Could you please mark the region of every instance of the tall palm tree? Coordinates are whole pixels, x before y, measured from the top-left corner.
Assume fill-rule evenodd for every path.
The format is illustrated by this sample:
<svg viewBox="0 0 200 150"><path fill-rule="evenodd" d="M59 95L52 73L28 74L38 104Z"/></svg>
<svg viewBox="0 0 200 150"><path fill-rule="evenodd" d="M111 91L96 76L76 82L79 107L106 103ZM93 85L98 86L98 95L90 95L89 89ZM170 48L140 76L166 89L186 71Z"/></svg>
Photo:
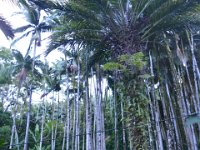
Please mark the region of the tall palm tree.
<svg viewBox="0 0 200 150"><path fill-rule="evenodd" d="M152 62L151 73L153 80L149 80L151 87L151 92L149 92L152 113L150 113L152 122L156 118L157 127L153 124L152 131L156 130L156 133L152 133L154 137L157 137L152 145L156 145L157 149L163 149L162 140L168 141L160 133L161 126L165 126L169 127L164 134L174 134L172 140L174 142L167 144L177 149L181 146L181 149L186 148L189 144L185 146L183 143L186 143L186 129L183 125L185 120L176 117L183 115L180 109L181 92L180 87L179 78L177 70L176 60L174 60L173 54L178 50L174 39L175 33L179 33L182 38L186 39L182 33L188 24L192 24L199 25L199 1L195 0L178 0L174 1L168 0L150 0L134 1L128 0L124 1L120 0L109 0L101 1L95 0L87 1L83 0L81 1L69 1L65 3L53 2L54 3L43 2L43 5L39 4L38 1L33 1L37 5L44 6L48 11L48 8L59 10L61 15L58 20L58 25L51 37L52 40L47 51L47 53L61 46L79 44L91 48L95 57L95 62L99 62L102 63L102 60L115 60L122 55L133 54L138 52L142 52L148 55L150 50L150 55L153 60ZM161 85L164 99L168 99L165 103L167 108L165 115L170 118L176 118L171 120L165 124L159 123L159 118L163 115L162 108L156 98L157 93L154 92L154 80L162 83ZM165 59L161 60L157 59L161 53L165 55ZM159 67L163 61L170 70L165 67ZM135 71L134 66L129 69L133 72ZM129 67L126 60L124 65ZM194 102L194 95L191 101ZM174 127L175 131L171 131ZM160 70L155 72L154 70Z"/></svg>

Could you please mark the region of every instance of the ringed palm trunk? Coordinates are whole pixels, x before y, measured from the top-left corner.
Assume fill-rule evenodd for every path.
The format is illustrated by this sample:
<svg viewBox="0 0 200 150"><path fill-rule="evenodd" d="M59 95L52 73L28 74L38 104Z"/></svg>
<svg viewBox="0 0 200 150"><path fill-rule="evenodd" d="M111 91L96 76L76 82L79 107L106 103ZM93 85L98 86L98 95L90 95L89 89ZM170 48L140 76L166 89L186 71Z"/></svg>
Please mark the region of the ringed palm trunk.
<svg viewBox="0 0 200 150"><path fill-rule="evenodd" d="M165 126L165 131L166 137L165 142L166 140L166 144L165 148L166 146L168 150L173 150L173 138L171 123L170 121L166 120L165 122L164 120ZM163 113L164 119L165 119L169 118L169 114L168 109L169 111L168 107L169 109L168 103L167 103L165 98L161 92L162 90L160 86L159 89L159 94L162 104L163 109Z"/></svg>
<svg viewBox="0 0 200 150"><path fill-rule="evenodd" d="M96 124L97 131L96 138L97 138L96 141L96 149L101 150L105 150L105 139L104 122L104 115L102 107L103 102L102 101L102 97L101 80L100 70L100 66L98 63L97 68L97 90L96 95L97 93L96 100L96 113L97 117Z"/></svg>
<svg viewBox="0 0 200 150"><path fill-rule="evenodd" d="M32 83L29 88L30 93L28 94L30 94L29 97L28 109L27 116L26 130L25 135L24 146L24 150L27 150L28 146L28 140L29 134L30 120L31 109L32 95Z"/></svg>
<svg viewBox="0 0 200 150"><path fill-rule="evenodd" d="M44 127L45 121L46 110L46 106L44 102L44 98L43 101L43 106L44 106L42 114L42 118L41 127L40 140L40 145L39 150L42 150L43 138ZM45 98L46 98L46 97L45 96Z"/></svg>
<svg viewBox="0 0 200 150"><path fill-rule="evenodd" d="M181 101L181 95L179 83L178 76L174 62L172 58L172 53L170 48L168 44L167 42L166 45L166 51L168 56L169 64L171 71L171 75L173 76L172 81L174 86L173 88L175 97L172 100L169 92L169 88L168 83L165 83L166 90L169 100L171 99L171 105L170 103L172 118L174 114L174 128L175 126L178 128L174 129L177 130L177 136L176 134L177 144L178 148L182 149L187 148L187 147L188 146L183 143L187 143L186 140L186 136L184 130L184 125L181 118L183 117L183 114L181 114L179 104L178 106L178 101ZM166 38L166 36L164 33L164 38ZM175 125L177 124L177 126ZM175 123L176 121L176 124Z"/></svg>
<svg viewBox="0 0 200 150"><path fill-rule="evenodd" d="M96 148L100 150L101 150L102 143L101 138L101 133L102 135L101 128L101 116L100 112L101 114L100 109L101 101L100 97L99 93L100 95L99 89L100 91L99 82L100 82L98 78L97 80L97 89L96 104L96 116L97 114L96 121L96 130L97 132L96 137L97 135L96 144Z"/></svg>
<svg viewBox="0 0 200 150"><path fill-rule="evenodd" d="M73 129L72 134L72 145L71 143L72 147L71 149L74 150L75 149L75 145L76 133L76 127L75 129L76 125L76 98L77 100L76 95L77 94L74 94L74 98L73 101L74 101L73 106L74 107L73 112L73 120L72 131ZM74 83L75 81L75 76L74 78ZM74 89L74 93L75 93L75 91Z"/></svg>
<svg viewBox="0 0 200 150"><path fill-rule="evenodd" d="M14 148L13 147L13 140L15 135L16 139L16 142L15 143L18 150L20 149L20 146L18 140L18 135L16 125L16 117L17 105L17 101L19 97L19 92L17 95L17 100L16 98L15 104L13 110L14 108L13 114L13 118L12 116L13 122L11 136L11 138L9 148L10 149Z"/></svg>
<svg viewBox="0 0 200 150"><path fill-rule="evenodd" d="M58 117L60 112L59 103L59 92L57 92L57 97L58 101L57 106L58 104L57 109L57 114L55 122L56 120L56 122L54 134L53 141L53 150L55 150L56 146L55 148L56 142L57 133L58 125L58 121L59 121Z"/></svg>
<svg viewBox="0 0 200 150"><path fill-rule="evenodd" d="M29 98L28 108L27 117L26 130L24 142L24 150L27 150L28 144L29 133L30 119L31 107L32 103L31 105L32 101L32 83L30 83L29 92L30 95ZM36 50L37 40L35 40L34 43L33 57L32 68L32 73L34 74L35 59L36 54Z"/></svg>
<svg viewBox="0 0 200 150"><path fill-rule="evenodd" d="M97 135L96 128L97 114L97 87L96 82L97 84L96 80L96 76L94 74L93 68L91 68L92 80L91 86L92 85L94 89L94 113L93 128L93 132L94 130L93 135L93 149L95 150L97 146L96 145L97 142L96 141L97 137L96 139Z"/></svg>
<svg viewBox="0 0 200 150"><path fill-rule="evenodd" d="M75 124L76 128L75 131L76 129L75 136L75 150L79 150L81 148L79 147L80 141L79 143L80 139L80 135L78 134L80 134L79 127L80 129L79 120L80 122L79 117L79 105L80 91L80 63L78 59L77 63L78 67L78 77L77 81L78 79L77 83L78 81L77 89L76 104L75 108L76 106L75 112L76 110L75 114L76 112L75 116L76 120Z"/></svg>
<svg viewBox="0 0 200 150"><path fill-rule="evenodd" d="M86 150L93 150L92 135L92 122L91 122L92 120L90 112L91 107L90 109L89 89L88 78L88 70L89 72L88 67L88 51L87 49L86 56L86 75L85 80L86 96L86 104L85 102L86 108Z"/></svg>
<svg viewBox="0 0 200 150"><path fill-rule="evenodd" d="M115 146L115 150L118 150L118 133L117 126L118 122L117 118L118 120L117 115L117 106L116 102L117 104L116 95L116 71L114 74L114 92L113 97L114 101L113 99L114 103L114 122L115 136L115 143L114 141Z"/></svg>
<svg viewBox="0 0 200 150"><path fill-rule="evenodd" d="M70 118L71 114L70 116L71 112L71 106L69 96L69 87L68 83L69 81L67 76L67 87L68 85L67 90L67 122L66 137L66 150L69 150L69 146L70 134L70 120L71 116Z"/></svg>
<svg viewBox="0 0 200 150"><path fill-rule="evenodd" d="M199 95L198 82L197 78L198 76L199 70L196 59L194 52L194 41L192 33L189 38L189 33L187 32L189 42L190 46L191 53L192 55L192 65L194 78L195 90L195 99L196 97L195 105L197 106L196 111L199 112L200 112L200 104Z"/></svg>
<svg viewBox="0 0 200 150"><path fill-rule="evenodd" d="M193 148L195 150L197 150L197 142L196 137L195 135L193 126L187 127L188 126L184 126L184 131L185 129L187 143L188 147ZM187 93L183 93L185 92L185 83L180 83L181 89L181 98L182 98L181 102L178 102L181 104L179 104L182 109L181 108L182 114L189 115L191 114L190 109L190 107L187 107L188 101ZM179 76L181 76L181 74L182 74L180 70L178 70ZM184 116L182 120L184 121Z"/></svg>
<svg viewBox="0 0 200 150"><path fill-rule="evenodd" d="M151 102L153 103L152 106L152 111L150 112L154 113L151 115L155 117L156 128L155 126L157 134L156 136L157 138L156 144L157 143L156 145L157 149L162 150L163 150L163 144L161 132L160 122L161 118L160 120L160 114L159 110L158 101L157 102L155 98L154 87L154 83L152 80L151 93L150 91L151 95ZM151 54L149 51L150 64L151 76L154 77L153 67L153 63Z"/></svg>
<svg viewBox="0 0 200 150"><path fill-rule="evenodd" d="M69 85L68 81L68 77L66 74L66 80L67 90L66 88L67 93L66 96L67 94L66 101L66 105L65 107L67 108L64 108L64 112L67 114L67 118L66 116L64 123L65 121L64 125L65 123L64 127L63 140L62 146L62 150L64 150L65 146L65 142L66 144L66 150L70 149L69 148L69 144L68 139L69 141L69 134L68 136L69 130L68 126L69 128L69 114L68 114L70 110L69 103L70 105L69 98L69 87L68 83Z"/></svg>
<svg viewBox="0 0 200 150"><path fill-rule="evenodd" d="M126 133L125 124L124 111L124 103L123 96L119 97L121 98L121 103L120 101L121 108L121 112L122 126L122 132L123 146L123 150L126 150L127 149L126 138Z"/></svg>

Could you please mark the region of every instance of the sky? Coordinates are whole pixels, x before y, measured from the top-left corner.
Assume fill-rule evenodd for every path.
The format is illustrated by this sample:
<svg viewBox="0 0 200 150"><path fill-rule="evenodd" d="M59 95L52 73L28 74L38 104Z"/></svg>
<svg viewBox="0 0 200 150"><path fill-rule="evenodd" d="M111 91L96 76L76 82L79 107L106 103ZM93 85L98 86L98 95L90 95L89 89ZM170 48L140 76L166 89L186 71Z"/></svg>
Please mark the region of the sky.
<svg viewBox="0 0 200 150"><path fill-rule="evenodd" d="M0 14L9 21L11 25L14 29L21 26L26 25L27 23L25 20L23 15L16 15L16 12L20 12L20 9L16 6L13 4L8 2L4 2L0 1ZM26 52L30 38L29 37L25 37L27 38L24 38L18 42L12 47L18 49L21 53L25 55L26 53ZM1 46L9 48L12 41L10 41L6 38L2 32L1 30L0 33L0 48ZM64 56L63 55L57 52L51 52L47 58L49 62L56 62L54 61L61 59L59 58ZM46 40L47 41L43 41L41 47L38 47L37 50L37 54L35 55L38 55L45 52L43 51L47 50L46 49L48 45L48 41ZM42 39L46 39L50 34L51 33L43 33L42 35ZM15 37L15 39L20 36L20 34L16 34Z"/></svg>

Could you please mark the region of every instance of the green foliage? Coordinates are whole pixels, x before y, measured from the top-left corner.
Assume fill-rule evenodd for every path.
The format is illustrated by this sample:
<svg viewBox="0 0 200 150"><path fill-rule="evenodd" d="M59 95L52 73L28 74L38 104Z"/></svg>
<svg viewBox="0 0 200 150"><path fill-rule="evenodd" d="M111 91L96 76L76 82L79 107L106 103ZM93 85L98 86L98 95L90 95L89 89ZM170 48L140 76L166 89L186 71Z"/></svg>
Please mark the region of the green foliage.
<svg viewBox="0 0 200 150"><path fill-rule="evenodd" d="M105 64L104 63L103 69L106 71L111 71L124 70L126 67L118 63L114 62L109 62Z"/></svg>
<svg viewBox="0 0 200 150"><path fill-rule="evenodd" d="M7 144L10 139L11 129L12 122L11 118L11 114L8 112L4 112L2 103L0 103L0 149L4 149L6 144Z"/></svg>
<svg viewBox="0 0 200 150"><path fill-rule="evenodd" d="M4 47L0 47L0 60L3 60L7 62L11 61L13 58L11 54L11 51L8 49Z"/></svg>
<svg viewBox="0 0 200 150"><path fill-rule="evenodd" d="M0 65L0 85L11 84L12 82L12 75L11 77L13 69L11 66Z"/></svg>
<svg viewBox="0 0 200 150"><path fill-rule="evenodd" d="M130 58L130 63L137 67L138 69L142 69L146 64L145 57L143 53L141 52L140 52L133 54Z"/></svg>
<svg viewBox="0 0 200 150"><path fill-rule="evenodd" d="M140 70L144 68L144 67L147 63L145 59L145 55L141 52L136 52L138 53L135 53L131 55L126 54L124 55L119 56L118 59L120 62L123 62L128 65L133 65L138 69Z"/></svg>

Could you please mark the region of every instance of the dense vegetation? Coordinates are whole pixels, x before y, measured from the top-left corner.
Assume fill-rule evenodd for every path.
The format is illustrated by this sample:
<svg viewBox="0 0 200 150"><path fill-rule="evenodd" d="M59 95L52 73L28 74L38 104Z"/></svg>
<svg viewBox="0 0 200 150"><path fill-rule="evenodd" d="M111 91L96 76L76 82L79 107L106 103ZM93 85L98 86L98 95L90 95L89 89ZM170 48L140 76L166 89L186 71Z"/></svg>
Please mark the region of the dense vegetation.
<svg viewBox="0 0 200 150"><path fill-rule="evenodd" d="M21 9L28 24L13 30L7 19L0 15L0 28L7 38L13 39L10 49L0 48L0 149L27 150L65 150L77 150L81 149L92 150L128 150L152 149L159 150L200 150L200 101L199 97L200 87L200 73L199 69L200 61L200 4L199 0L65 0L12 0L11 2ZM41 59L41 55L36 56L36 52L43 43L42 35L50 31L49 44L45 52L45 56L56 50L61 52L64 57L52 64ZM14 45L23 38L29 38L30 42L25 55L18 49L14 49ZM35 98L34 93L40 93L40 98ZM15 38L16 33L22 36ZM40 15L46 13L45 17Z"/></svg>

